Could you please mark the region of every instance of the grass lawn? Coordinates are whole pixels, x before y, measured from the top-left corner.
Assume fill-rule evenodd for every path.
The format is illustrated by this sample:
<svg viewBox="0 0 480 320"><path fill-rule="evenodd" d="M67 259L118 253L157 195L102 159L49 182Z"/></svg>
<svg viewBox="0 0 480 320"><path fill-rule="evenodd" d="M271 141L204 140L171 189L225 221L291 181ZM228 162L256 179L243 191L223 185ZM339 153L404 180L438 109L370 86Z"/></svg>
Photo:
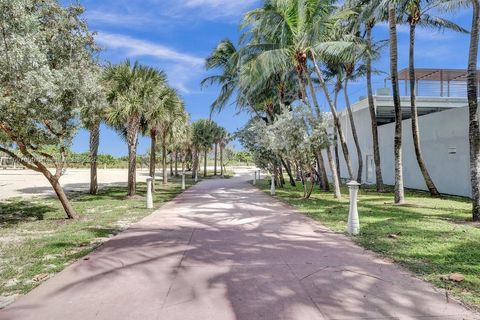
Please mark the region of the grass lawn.
<svg viewBox="0 0 480 320"><path fill-rule="evenodd" d="M447 197L440 199L430 198L427 193L410 191L406 192L407 205L393 205L393 191L379 194L372 189L363 187L360 191L358 205L361 227L361 234L352 238L356 243L389 258L406 267L424 279L433 283L440 288L446 288L454 295L466 303L480 310L480 224L471 223L471 205L467 199L456 197ZM332 193L323 193L315 190L310 200L302 200L302 189L301 184L295 188L289 185L282 189L277 189L276 197L289 203L311 217L337 232L345 233L349 206L347 188L342 188L343 200L334 200ZM442 280L442 276L457 272L463 274L465 278L464 282L456 283ZM256 184L264 191L269 192L269 185L265 179Z"/></svg>
<svg viewBox="0 0 480 320"><path fill-rule="evenodd" d="M131 224L150 214L153 210L145 209L146 184L138 183L138 199L132 200L126 200L126 187L111 187L100 191L98 197L80 193L71 194L72 204L81 218L74 221L67 220L59 202L55 198L12 199L0 202L0 296L8 296L26 293L43 281L54 274L60 271L75 260L87 254L108 238L123 230ZM162 186L161 182L157 181L154 197L154 204L157 208L181 192L181 178L172 178L167 186ZM187 178L187 187L192 185L192 179Z"/></svg>

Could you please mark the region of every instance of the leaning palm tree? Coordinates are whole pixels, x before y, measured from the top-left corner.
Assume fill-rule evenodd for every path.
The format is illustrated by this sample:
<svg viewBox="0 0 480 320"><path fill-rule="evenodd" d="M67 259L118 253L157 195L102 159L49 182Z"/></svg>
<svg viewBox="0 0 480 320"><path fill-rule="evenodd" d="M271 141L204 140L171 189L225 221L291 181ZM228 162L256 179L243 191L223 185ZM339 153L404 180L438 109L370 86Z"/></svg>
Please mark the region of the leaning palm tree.
<svg viewBox="0 0 480 320"><path fill-rule="evenodd" d="M416 158L421 172L424 178L425 183L431 195L436 196L440 195L429 173L422 154L420 142L420 136L418 122L418 115L416 103L416 96L415 57L415 35L417 26L430 27L440 29L450 29L459 32L468 32L456 24L440 17L429 14L445 1L415 0L405 0L401 2L400 13L409 25L409 67L410 89L411 114L412 128L412 133Z"/></svg>
<svg viewBox="0 0 480 320"><path fill-rule="evenodd" d="M107 121L113 127L123 136L127 143L128 147L128 196L133 197L136 192L136 160L138 139L142 120L148 108L152 107L152 99L158 86L162 82L162 78L156 69L144 66L137 62L133 63L128 60L120 64L107 66L105 73L105 78L108 84L108 100L110 105L107 111Z"/></svg>

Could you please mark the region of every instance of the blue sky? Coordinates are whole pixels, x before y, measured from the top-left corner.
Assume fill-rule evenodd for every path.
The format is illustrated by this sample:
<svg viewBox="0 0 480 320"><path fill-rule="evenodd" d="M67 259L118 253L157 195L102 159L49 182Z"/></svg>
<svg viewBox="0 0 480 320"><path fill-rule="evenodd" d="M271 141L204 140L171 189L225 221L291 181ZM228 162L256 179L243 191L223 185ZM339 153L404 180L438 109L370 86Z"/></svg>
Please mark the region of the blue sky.
<svg viewBox="0 0 480 320"><path fill-rule="evenodd" d="M200 88L200 82L208 73L204 70L203 61L220 40L227 38L237 41L239 32L238 25L244 12L261 4L256 0L83 0L79 1L87 10L85 16L91 29L97 32L96 40L103 49L101 56L102 60L117 63L127 58L135 59L166 71L171 85L178 89L186 103L187 109L193 120L208 117L210 105L217 93L217 88L211 87L204 89ZM420 67L467 68L469 35L423 29L417 31L417 42L416 63ZM106 127L102 127L100 152L119 156L127 154L127 147L117 134ZM218 115L213 119L233 133L247 121L247 115L237 113L233 105ZM408 44L408 27L399 26L399 70L407 66ZM81 129L73 143L73 150L83 152L88 150L88 133ZM447 16L469 30L471 13L468 9ZM350 85L350 94L353 102L365 94L365 81L359 81ZM387 47L383 55L375 64L376 68L383 71L389 71ZM378 39L387 39L387 27L381 25L376 28L374 35ZM138 152L143 155L149 148L148 138L141 138ZM376 76L375 87L383 87L384 76ZM318 99L323 100L320 94ZM340 110L343 104L339 103Z"/></svg>

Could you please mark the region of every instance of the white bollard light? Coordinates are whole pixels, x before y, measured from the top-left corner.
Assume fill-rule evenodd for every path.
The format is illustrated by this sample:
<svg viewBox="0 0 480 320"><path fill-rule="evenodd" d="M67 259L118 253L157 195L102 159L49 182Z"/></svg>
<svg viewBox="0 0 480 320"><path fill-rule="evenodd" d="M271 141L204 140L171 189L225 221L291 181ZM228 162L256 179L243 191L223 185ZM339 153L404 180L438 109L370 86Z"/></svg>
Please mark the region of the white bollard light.
<svg viewBox="0 0 480 320"><path fill-rule="evenodd" d="M360 231L360 225L358 212L357 205L357 198L358 192L360 185L357 181L350 181L347 185L349 189L350 201L350 206L348 220L347 230L350 235L357 235Z"/></svg>
<svg viewBox="0 0 480 320"><path fill-rule="evenodd" d="M153 208L153 204L152 187L152 181L153 181L152 177L147 177L146 182L147 180L147 209L151 209Z"/></svg>
<svg viewBox="0 0 480 320"><path fill-rule="evenodd" d="M186 189L185 180L185 174L183 171L182 176L182 190L185 190Z"/></svg>
<svg viewBox="0 0 480 320"><path fill-rule="evenodd" d="M275 194L275 178L272 174L271 179L271 195L274 196Z"/></svg>
<svg viewBox="0 0 480 320"><path fill-rule="evenodd" d="M254 171L254 174L253 185L256 185L257 173L257 171Z"/></svg>

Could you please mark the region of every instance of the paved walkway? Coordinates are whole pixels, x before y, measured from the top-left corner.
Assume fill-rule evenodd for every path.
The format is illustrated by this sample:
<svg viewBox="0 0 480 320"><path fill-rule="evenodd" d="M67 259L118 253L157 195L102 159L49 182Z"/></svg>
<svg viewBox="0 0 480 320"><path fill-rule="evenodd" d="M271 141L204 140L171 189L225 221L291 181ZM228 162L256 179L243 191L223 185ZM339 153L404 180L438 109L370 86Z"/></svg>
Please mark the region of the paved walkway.
<svg viewBox="0 0 480 320"><path fill-rule="evenodd" d="M446 303L444 293L435 291L431 286L413 277L405 271L352 244L346 237L332 232L250 186L239 178L225 180L208 180L197 185L125 232L113 238L85 259L78 261L0 313L0 319L71 320L99 319L218 320L294 319L303 320L328 319L477 319L455 302Z"/></svg>

